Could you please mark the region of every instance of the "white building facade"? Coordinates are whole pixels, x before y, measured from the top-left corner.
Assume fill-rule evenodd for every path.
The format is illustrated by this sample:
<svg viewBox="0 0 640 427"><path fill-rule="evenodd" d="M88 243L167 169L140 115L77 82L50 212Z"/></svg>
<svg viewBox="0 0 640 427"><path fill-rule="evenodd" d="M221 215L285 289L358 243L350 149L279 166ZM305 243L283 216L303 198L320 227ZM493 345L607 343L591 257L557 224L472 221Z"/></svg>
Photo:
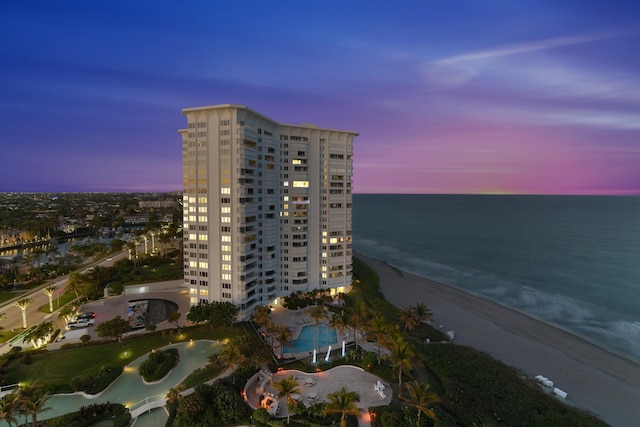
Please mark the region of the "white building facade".
<svg viewBox="0 0 640 427"><path fill-rule="evenodd" d="M191 305L203 302L230 302L240 307L242 319L250 316L256 306L277 303L277 298L295 292L329 288L332 294L343 291L352 282L352 147L356 132L320 128L314 125L288 125L278 123L244 106L226 104L182 109L188 127L179 131L182 138L184 235L184 286L189 288Z"/></svg>

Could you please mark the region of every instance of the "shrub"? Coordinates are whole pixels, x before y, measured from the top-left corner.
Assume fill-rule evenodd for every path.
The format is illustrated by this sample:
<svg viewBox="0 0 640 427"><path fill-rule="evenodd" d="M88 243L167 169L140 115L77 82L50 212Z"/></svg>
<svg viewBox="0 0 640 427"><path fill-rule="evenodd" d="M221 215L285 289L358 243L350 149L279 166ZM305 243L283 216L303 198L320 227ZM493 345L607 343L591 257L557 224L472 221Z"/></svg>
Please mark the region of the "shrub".
<svg viewBox="0 0 640 427"><path fill-rule="evenodd" d="M80 336L80 339L82 343L86 343L90 341L91 340L91 336L87 334Z"/></svg>
<svg viewBox="0 0 640 427"><path fill-rule="evenodd" d="M160 379L167 375L168 372L177 364L179 357L177 349L172 348L167 350L161 350L153 351L144 362L141 363L138 369L140 375L148 382L152 382Z"/></svg>

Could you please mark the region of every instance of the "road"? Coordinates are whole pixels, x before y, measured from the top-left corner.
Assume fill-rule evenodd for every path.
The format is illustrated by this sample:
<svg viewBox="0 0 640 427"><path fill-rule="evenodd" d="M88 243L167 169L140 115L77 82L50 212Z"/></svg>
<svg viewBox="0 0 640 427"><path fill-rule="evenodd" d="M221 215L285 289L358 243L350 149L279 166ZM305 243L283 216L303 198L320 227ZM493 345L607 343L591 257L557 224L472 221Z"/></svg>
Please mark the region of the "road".
<svg viewBox="0 0 640 427"><path fill-rule="evenodd" d="M13 300L6 302L0 309L0 313L4 313L6 317L1 323L3 330L21 329L23 325L22 312L20 308L11 305L13 301L21 298L28 297L34 301L27 306L26 313L27 326L37 325L45 321L53 321L55 326L64 331L65 323L57 318L57 312L51 313L43 313L39 311L39 307L49 304L49 297L41 291L51 285L59 287L54 294L54 300L58 296L63 294L67 284L69 276L63 276L53 281L49 281L37 288L32 289L27 293L22 293ZM127 256L127 251L122 251L97 261L95 261L83 267L81 271L85 271L89 268L98 265L104 267L110 266L116 261Z"/></svg>

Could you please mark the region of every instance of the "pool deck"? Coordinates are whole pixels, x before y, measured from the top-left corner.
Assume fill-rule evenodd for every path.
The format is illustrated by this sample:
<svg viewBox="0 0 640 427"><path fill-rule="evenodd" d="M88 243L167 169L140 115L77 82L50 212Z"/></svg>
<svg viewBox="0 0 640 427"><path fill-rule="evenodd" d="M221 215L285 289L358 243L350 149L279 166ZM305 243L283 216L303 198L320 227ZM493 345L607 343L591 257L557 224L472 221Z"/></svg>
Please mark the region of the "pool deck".
<svg viewBox="0 0 640 427"><path fill-rule="evenodd" d="M286 398L280 398L272 384L292 375L298 383L298 400L309 406L317 402L326 401L326 396L344 387L349 391L356 391L361 399L357 404L363 419L362 412L367 413L370 407L390 404L392 399L392 393L390 385L381 381L379 377L367 372L362 368L350 365L341 365L328 370L315 373L307 373L296 370L283 370L273 374L262 371L248 381L245 390L247 401L254 409L261 408L261 396L273 399L275 404L273 414L283 418L287 416ZM379 380L385 387L381 395L374 387Z"/></svg>

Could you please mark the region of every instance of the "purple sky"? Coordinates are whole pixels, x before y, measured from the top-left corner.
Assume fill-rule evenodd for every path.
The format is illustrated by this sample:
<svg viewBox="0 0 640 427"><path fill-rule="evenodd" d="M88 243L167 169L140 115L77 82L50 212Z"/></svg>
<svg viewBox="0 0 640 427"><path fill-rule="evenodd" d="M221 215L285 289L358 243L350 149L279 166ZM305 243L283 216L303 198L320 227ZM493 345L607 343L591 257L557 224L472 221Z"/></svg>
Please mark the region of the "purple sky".
<svg viewBox="0 0 640 427"><path fill-rule="evenodd" d="M244 104L282 123L313 122L320 126L359 131L354 148L354 192L363 193L640 194L640 7L636 1L543 0L391 1L240 1L27 1L0 3L0 191L169 191L181 189L181 142L176 130L185 126L181 108L224 103Z"/></svg>

